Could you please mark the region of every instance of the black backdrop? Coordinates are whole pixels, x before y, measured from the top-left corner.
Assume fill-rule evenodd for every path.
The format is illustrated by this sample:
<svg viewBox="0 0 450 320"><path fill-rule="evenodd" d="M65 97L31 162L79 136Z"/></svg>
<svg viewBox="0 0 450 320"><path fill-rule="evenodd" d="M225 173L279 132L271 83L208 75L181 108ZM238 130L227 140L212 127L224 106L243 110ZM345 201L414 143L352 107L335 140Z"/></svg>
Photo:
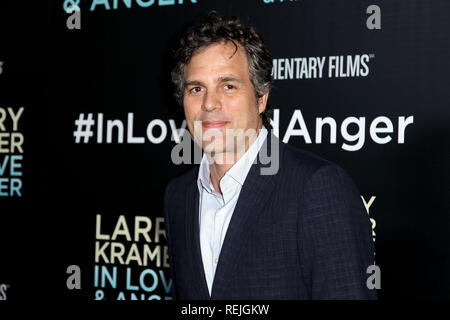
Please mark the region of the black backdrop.
<svg viewBox="0 0 450 320"><path fill-rule="evenodd" d="M15 131L10 117L5 119L5 133L20 132L24 136L23 153L0 152L0 166L5 165L5 156L22 155L22 177L12 176L9 162L3 173L3 186L8 186L13 177L21 179L21 195L7 193L0 196L0 285L5 285L4 293L9 300L27 297L38 288L33 298L72 299L167 299L170 287L162 213L162 197L167 181L191 168L190 164L174 165L170 152L177 142L171 140L172 127L181 128L183 120L182 109L174 103L169 76L171 48L185 27L213 8L226 15L237 15L260 31L276 62L274 89L269 99L279 136L294 146L312 151L341 165L352 176L369 208L376 250L376 263L381 269L380 299L415 298L450 298L450 218L449 213L450 145L449 138L450 6L447 1L308 1L231 0L227 1L110 1L80 0L81 29L69 29L66 23L71 14L64 11L70 1L54 1L40 4L2 3L0 25L0 59L3 63L0 75L0 109L24 110ZM353 151L344 150L343 145L356 145L341 133L342 122L364 118L364 142ZM317 141L316 119L331 117L337 126L335 143L330 143L330 128L324 125L321 143ZM81 290L69 290L66 285L68 265L78 265L81 270ZM385 120L377 128L392 125L392 133L378 133L379 138L391 136L390 142L376 143L369 132L373 119ZM95 122L92 126L92 137L76 139L76 120L88 119L90 113ZM323 76L310 74L302 68L315 61L323 62ZM147 235L134 240L136 220L141 228L152 226ZM114 127L108 143L108 122L123 125L123 142L119 141L119 128ZM399 140L399 117L412 122L404 128L404 140ZM329 67L337 62L344 63L341 73L329 73ZM343 134L358 135L358 126L353 122ZM360 72L350 76L346 66L351 61ZM289 129L308 129L310 143L305 136ZM380 22L380 29L368 28L368 22ZM99 134L99 115L103 116L101 140ZM376 5L380 11L368 11L370 5ZM283 71L292 63L292 73Z"/></svg>

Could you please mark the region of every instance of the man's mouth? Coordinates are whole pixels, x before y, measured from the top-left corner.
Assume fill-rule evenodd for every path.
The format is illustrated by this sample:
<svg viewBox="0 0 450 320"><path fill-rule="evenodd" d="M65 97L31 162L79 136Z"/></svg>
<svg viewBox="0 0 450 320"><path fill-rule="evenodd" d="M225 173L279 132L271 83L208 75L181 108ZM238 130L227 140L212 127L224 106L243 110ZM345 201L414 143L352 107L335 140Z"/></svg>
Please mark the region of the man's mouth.
<svg viewBox="0 0 450 320"><path fill-rule="evenodd" d="M205 120L203 121L202 122L202 127L205 128L219 128L225 126L228 122L229 121L209 120Z"/></svg>

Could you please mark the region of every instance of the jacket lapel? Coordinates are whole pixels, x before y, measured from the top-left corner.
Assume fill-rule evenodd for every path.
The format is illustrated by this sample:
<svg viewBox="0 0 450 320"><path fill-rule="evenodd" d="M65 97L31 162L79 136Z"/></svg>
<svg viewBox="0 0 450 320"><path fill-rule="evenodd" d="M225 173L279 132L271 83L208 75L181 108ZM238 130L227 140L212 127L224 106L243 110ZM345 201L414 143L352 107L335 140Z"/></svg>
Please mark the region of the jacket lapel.
<svg viewBox="0 0 450 320"><path fill-rule="evenodd" d="M229 281L233 276L235 268L239 262L239 258L243 248L246 244L247 236L255 225L261 211L265 208L266 202L270 197L271 191L275 185L275 179L276 175L261 175L262 166L259 160L256 164L253 164L249 172L243 185L225 237L222 247L212 287L211 299L221 299L225 293L226 287ZM265 144L269 144L271 139L278 139L269 134ZM259 152L267 147L264 144Z"/></svg>
<svg viewBox="0 0 450 320"><path fill-rule="evenodd" d="M187 192L186 213L186 240L189 248L191 248L192 255L192 259L191 259L193 274L191 275L192 279L193 288L195 288L196 294L196 299L210 299L203 266L200 247L199 224L199 194L196 179L195 179L188 188Z"/></svg>

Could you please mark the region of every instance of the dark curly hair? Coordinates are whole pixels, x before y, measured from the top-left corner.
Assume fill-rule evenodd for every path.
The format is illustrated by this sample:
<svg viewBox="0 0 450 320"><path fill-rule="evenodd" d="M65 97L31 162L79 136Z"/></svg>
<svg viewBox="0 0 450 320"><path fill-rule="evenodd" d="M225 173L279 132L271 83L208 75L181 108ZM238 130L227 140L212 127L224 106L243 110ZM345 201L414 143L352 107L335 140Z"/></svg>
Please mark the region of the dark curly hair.
<svg viewBox="0 0 450 320"><path fill-rule="evenodd" d="M255 95L257 100L271 90L272 76L272 56L265 47L261 37L254 28L246 26L236 17L226 17L221 15L215 11L210 11L206 17L188 28L180 40L178 48L174 51L175 65L171 74L172 81L175 86L175 96L179 104L182 106L185 87L184 86L184 68L196 52L200 49L210 45L224 41L230 41L238 48L237 43L241 45L245 50L247 54L249 72L249 76L255 91ZM264 124L267 128L271 128L270 121L270 116L271 110L267 104L265 111L260 114Z"/></svg>

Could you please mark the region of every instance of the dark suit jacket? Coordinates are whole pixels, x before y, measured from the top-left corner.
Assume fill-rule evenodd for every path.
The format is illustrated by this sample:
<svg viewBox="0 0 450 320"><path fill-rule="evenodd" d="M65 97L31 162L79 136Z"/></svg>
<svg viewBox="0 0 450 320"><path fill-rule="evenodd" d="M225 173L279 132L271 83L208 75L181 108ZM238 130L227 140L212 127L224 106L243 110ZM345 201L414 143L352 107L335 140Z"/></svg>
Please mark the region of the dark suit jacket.
<svg viewBox="0 0 450 320"><path fill-rule="evenodd" d="M166 189L165 200L165 221L173 283L172 292L175 299L330 299L376 299L376 291L367 289L366 281L369 276L366 272L367 267L375 262L370 223L358 190L348 175L338 166L311 153L294 148L279 141L279 169L277 175L260 175L261 163L253 164L246 178L230 222L220 254L210 298L204 274L199 239L199 194L197 185L198 165L186 174L171 181ZM277 138L270 133L265 143Z"/></svg>

